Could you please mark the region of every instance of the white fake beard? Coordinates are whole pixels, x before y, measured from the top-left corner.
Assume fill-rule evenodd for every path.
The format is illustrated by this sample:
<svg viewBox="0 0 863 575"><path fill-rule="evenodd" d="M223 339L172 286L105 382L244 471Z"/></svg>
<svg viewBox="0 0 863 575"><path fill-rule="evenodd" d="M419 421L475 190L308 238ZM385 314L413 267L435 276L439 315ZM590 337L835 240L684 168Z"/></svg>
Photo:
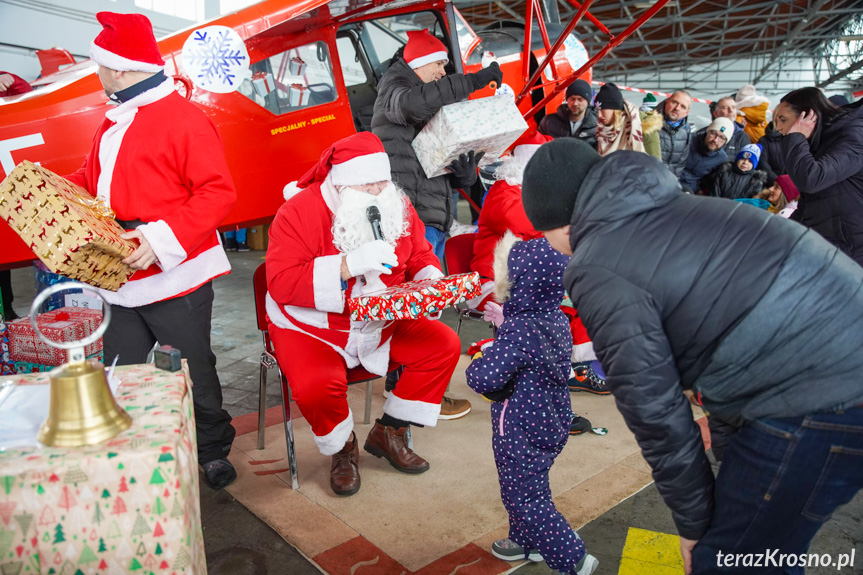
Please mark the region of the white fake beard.
<svg viewBox="0 0 863 575"><path fill-rule="evenodd" d="M503 162L496 170L494 175L497 180L505 180L507 184L522 186L523 176L527 161L517 158L513 154L504 158Z"/></svg>
<svg viewBox="0 0 863 575"><path fill-rule="evenodd" d="M408 200L404 193L390 182L377 196L349 187L343 188L340 192L340 205L334 215L333 226L334 245L343 254L349 253L358 247L375 239L366 211L369 206L376 205L381 213L381 229L386 242L395 246L399 238L407 235L409 226L406 205Z"/></svg>

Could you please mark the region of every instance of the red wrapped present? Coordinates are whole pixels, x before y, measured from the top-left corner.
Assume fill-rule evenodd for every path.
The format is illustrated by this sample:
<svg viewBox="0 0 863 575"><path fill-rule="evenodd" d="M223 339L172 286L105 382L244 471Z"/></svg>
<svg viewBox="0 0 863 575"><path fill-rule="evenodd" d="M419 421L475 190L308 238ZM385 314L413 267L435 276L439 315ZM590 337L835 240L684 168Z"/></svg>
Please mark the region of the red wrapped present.
<svg viewBox="0 0 863 575"><path fill-rule="evenodd" d="M82 339L95 331L102 321L102 310L73 307L64 307L59 309L39 314L36 321L42 333L53 341L69 342ZM42 341L36 334L28 317L24 317L7 324L11 361L56 366L67 362L67 351L53 347ZM85 355L90 356L102 350L102 338L85 347Z"/></svg>
<svg viewBox="0 0 863 575"><path fill-rule="evenodd" d="M347 300L352 320L357 321L412 319L435 314L441 310L481 295L481 286L478 272L447 276L442 278L407 282L378 292Z"/></svg>

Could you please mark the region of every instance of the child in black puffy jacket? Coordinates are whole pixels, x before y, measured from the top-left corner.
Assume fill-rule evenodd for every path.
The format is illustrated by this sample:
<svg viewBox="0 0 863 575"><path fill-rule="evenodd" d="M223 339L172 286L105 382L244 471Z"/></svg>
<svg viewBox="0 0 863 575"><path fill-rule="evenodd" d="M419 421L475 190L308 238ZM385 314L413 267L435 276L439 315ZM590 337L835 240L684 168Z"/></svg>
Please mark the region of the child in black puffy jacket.
<svg viewBox="0 0 863 575"><path fill-rule="evenodd" d="M755 169L758 165L762 147L758 144L750 144L742 147L734 162L727 162L721 165L707 177L707 185L703 187L708 191L708 195L730 199L753 198L767 187L767 172Z"/></svg>

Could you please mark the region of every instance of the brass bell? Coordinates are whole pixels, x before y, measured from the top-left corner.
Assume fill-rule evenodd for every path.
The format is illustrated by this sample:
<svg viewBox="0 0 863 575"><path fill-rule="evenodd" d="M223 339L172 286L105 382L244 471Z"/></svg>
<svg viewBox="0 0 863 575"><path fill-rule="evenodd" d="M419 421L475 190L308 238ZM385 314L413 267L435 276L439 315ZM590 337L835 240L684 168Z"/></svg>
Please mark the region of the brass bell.
<svg viewBox="0 0 863 575"><path fill-rule="evenodd" d="M49 414L37 436L40 443L50 446L73 447L96 444L106 440L129 428L132 422L131 417L117 404L109 387L103 364L94 360L83 362L63 364L50 372L50 403Z"/></svg>
<svg viewBox="0 0 863 575"><path fill-rule="evenodd" d="M84 347L98 340L107 328L111 316L110 307L98 291L89 286L75 282L57 283L40 293L31 305L30 321L37 336L51 346L68 350L68 362L50 371L50 395L49 414L36 437L42 445L62 447L76 447L96 444L111 438L130 427L133 420L116 402L110 389L103 364L94 360L85 360ZM48 339L41 331L36 321L37 313L43 301L52 294L71 288L78 288L95 294L103 301L103 319L101 324L93 333L81 340L73 342L58 342Z"/></svg>

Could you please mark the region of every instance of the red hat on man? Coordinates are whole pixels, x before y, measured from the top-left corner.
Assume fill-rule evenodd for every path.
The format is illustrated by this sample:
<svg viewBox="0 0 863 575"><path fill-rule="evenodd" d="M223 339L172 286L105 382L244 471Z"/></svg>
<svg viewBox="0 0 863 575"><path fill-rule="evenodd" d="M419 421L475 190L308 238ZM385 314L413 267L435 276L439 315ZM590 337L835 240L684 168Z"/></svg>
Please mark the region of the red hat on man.
<svg viewBox="0 0 863 575"><path fill-rule="evenodd" d="M150 20L142 14L122 14L110 12L99 12L95 17L104 28L91 44L89 52L90 59L103 67L119 71L157 72L162 70L165 64L158 47Z"/></svg>
<svg viewBox="0 0 863 575"><path fill-rule="evenodd" d="M448 54L445 45L438 39L430 34L427 28L421 31L407 31L408 41L404 49L403 56L407 64L413 69L419 68L424 65L442 60L448 63Z"/></svg>
<svg viewBox="0 0 863 575"><path fill-rule="evenodd" d="M361 185L391 180L389 159L379 138L370 132L360 132L342 139L323 152L317 164L301 177L297 184L301 190L314 183L321 182L329 175L333 185L338 186Z"/></svg>

